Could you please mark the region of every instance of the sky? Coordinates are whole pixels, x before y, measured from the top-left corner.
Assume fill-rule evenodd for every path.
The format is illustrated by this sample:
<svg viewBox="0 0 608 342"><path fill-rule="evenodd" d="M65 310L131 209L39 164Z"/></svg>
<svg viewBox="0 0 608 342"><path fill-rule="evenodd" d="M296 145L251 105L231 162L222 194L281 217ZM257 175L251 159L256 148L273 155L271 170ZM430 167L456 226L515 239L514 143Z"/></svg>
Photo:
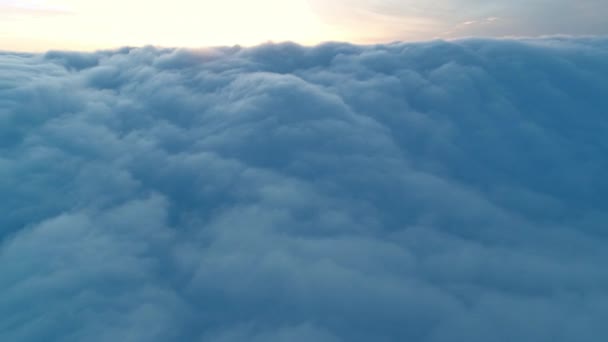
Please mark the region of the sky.
<svg viewBox="0 0 608 342"><path fill-rule="evenodd" d="M174 0L170 1L118 0L0 0L0 50L43 51L51 49L84 50L146 45L196 47L240 44L248 46L270 41L292 41L309 45L327 41L346 41L365 44L395 41L417 41L441 38L445 39L472 36L496 37L513 36L608 34L608 22L604 19L608 10L608 2L601 0L582 0L578 1L550 0L511 1L449 0L426 1L396 0L232 0L214 1Z"/></svg>

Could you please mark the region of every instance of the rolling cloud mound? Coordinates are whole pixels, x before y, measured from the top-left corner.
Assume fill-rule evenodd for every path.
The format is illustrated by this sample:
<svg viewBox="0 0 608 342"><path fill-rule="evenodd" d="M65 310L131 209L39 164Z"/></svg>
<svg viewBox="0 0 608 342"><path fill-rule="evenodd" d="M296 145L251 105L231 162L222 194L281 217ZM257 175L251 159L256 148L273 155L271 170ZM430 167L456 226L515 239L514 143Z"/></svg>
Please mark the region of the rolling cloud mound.
<svg viewBox="0 0 608 342"><path fill-rule="evenodd" d="M335 43L309 47L287 44L196 50L145 48L87 53L50 52L41 55L0 53L0 341L194 341L201 342L474 341L600 341L608 339L608 81L608 40L604 38L548 38L533 40L473 40L382 45L366 47Z"/></svg>

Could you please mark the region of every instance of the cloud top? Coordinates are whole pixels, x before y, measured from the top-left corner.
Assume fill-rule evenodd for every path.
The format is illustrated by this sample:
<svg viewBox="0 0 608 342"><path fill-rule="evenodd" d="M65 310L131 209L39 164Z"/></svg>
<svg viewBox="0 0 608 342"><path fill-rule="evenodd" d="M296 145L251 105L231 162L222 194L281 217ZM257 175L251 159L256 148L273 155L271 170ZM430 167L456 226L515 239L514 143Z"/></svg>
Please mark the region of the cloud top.
<svg viewBox="0 0 608 342"><path fill-rule="evenodd" d="M607 234L608 211L607 150L608 119L608 39L591 37L526 40L472 40L367 46L333 43L310 47L288 44L196 50L144 48L84 53L52 51L45 54L0 53L0 213L0 341L27 341L597 341L608 337L605 318L608 314Z"/></svg>

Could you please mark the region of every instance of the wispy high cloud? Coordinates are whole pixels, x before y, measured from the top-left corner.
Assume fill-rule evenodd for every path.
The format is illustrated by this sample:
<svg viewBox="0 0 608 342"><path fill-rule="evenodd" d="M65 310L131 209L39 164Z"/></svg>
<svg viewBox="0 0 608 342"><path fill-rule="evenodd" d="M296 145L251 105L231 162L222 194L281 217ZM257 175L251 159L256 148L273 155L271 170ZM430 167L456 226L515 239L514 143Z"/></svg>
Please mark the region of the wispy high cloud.
<svg viewBox="0 0 608 342"><path fill-rule="evenodd" d="M537 0L527 1L514 1L492 0L488 1L472 0L445 0L424 2L407 0L403 1L383 0L338 0L330 2L319 0L309 0L312 6L329 22L343 25L355 31L365 32L367 27L384 27L383 37L410 39L414 37L422 39L439 36L446 32L462 36L531 36L557 34L568 34L572 35L587 34L591 35L608 34L608 23L602 14L608 13L608 2L602 0L558 1ZM491 26L472 25L463 30L454 30L460 23L484 23L484 18L502 18L502 22L496 22ZM383 17L371 16L363 18L354 14L358 11L377 14ZM416 26L412 18L434 24L423 27ZM350 21L347 18L355 18L359 19Z"/></svg>

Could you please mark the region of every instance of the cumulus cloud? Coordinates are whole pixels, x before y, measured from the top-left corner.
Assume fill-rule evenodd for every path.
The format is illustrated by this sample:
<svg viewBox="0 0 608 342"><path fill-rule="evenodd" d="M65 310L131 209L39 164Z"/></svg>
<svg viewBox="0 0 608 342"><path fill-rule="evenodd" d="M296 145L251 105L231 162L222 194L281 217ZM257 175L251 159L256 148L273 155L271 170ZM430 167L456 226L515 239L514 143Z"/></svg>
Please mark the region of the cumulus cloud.
<svg viewBox="0 0 608 342"><path fill-rule="evenodd" d="M604 321L608 313L607 234L608 211L607 150L608 41L603 38L554 38L535 40L472 40L364 46L334 43L311 47L286 44L197 50L144 48L86 53L0 54L0 243L0 341L598 341L608 336Z"/></svg>

